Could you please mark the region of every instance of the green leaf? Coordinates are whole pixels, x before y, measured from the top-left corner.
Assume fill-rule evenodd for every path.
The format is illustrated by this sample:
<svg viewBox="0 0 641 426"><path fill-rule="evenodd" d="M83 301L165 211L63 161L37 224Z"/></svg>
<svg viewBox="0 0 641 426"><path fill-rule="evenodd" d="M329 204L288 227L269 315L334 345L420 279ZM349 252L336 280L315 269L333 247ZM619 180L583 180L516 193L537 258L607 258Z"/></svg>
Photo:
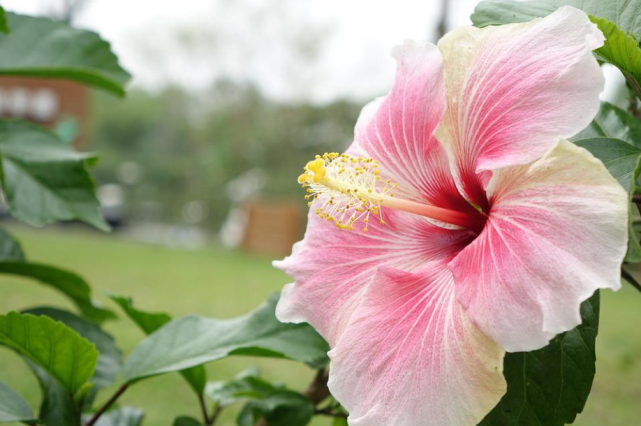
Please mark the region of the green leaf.
<svg viewBox="0 0 641 426"><path fill-rule="evenodd" d="M634 146L619 139L607 138L593 138L580 140L575 142L578 146L585 148L602 161L608 170L628 192L630 200L635 192L636 181L641 171L641 150ZM632 205L630 201L629 205L629 232L628 251L626 255L625 261L633 263L641 262L641 246L639 243L639 238L633 226L631 213Z"/></svg>
<svg viewBox="0 0 641 426"><path fill-rule="evenodd" d="M134 323L140 327L143 332L148 335L151 334L166 324L171 321L171 317L165 313L155 313L142 311L133 307L133 302L131 298L117 295L110 295L108 296L117 303Z"/></svg>
<svg viewBox="0 0 641 426"><path fill-rule="evenodd" d="M174 420L173 426L203 426L203 425L200 421L195 419L191 417L183 416L179 417Z"/></svg>
<svg viewBox="0 0 641 426"><path fill-rule="evenodd" d="M603 33L606 39L603 47L599 48L595 52L599 58L618 67L634 86L641 86L641 50L638 42L641 38L641 1L635 0L618 1L614 2L599 0L542 0L525 2L512 0L484 0L477 5L471 18L474 25L479 27L529 21L535 18L547 16L562 6L569 5L585 11Z"/></svg>
<svg viewBox="0 0 641 426"><path fill-rule="evenodd" d="M599 292L581 305L582 324L575 329L557 336L549 345L540 350L526 353L507 353L504 362L504 372L508 385L507 393L493 410L486 417L478 426L560 426L573 422L577 414L582 412L591 389L595 373L595 342L598 331L599 309Z"/></svg>
<svg viewBox="0 0 641 426"><path fill-rule="evenodd" d="M262 399L281 389L264 380L259 377L259 372L255 369L251 369L240 373L234 380L223 382L212 382L208 383L204 393L220 407L225 407L241 401L249 399Z"/></svg>
<svg viewBox="0 0 641 426"><path fill-rule="evenodd" d="M12 349L44 369L62 385L68 392L75 394L87 383L94 373L98 357L98 353L94 345L64 324L43 316L38 317L33 315L11 312L6 315L0 315L0 343Z"/></svg>
<svg viewBox="0 0 641 426"><path fill-rule="evenodd" d="M237 422L238 426L254 426L259 419L264 417L267 422L270 426L305 426L310 422L314 414L315 410L313 405L309 399L298 393L289 391L278 391L264 399L249 401L244 407L238 417Z"/></svg>
<svg viewBox="0 0 641 426"><path fill-rule="evenodd" d="M590 15L590 20L597 25L604 35L606 39L603 46L595 51L601 59L615 66L621 70L626 77L634 79L637 83L641 81L641 50L639 47L639 42L631 35L620 29L612 22L604 18L600 18Z"/></svg>
<svg viewBox="0 0 641 426"><path fill-rule="evenodd" d="M109 43L103 40L94 32L72 28L64 23L40 17L24 16L6 12L7 23L12 30L10 34L0 36L0 74L71 79L124 96L125 92L124 87L131 77L118 63L118 59L112 52Z"/></svg>
<svg viewBox="0 0 641 426"><path fill-rule="evenodd" d="M120 371L122 364L122 352L117 348L114 338L95 324L66 311L50 307L39 307L22 312L24 313L39 316L44 315L55 320L63 323L94 344L99 353L97 365L93 376L91 379L95 389L101 389L114 383Z"/></svg>
<svg viewBox="0 0 641 426"><path fill-rule="evenodd" d="M43 128L27 122L14 120L0 120L0 149L2 184L10 212L14 217L35 226L40 226L57 221L78 219L103 230L109 229L100 212L100 206L95 194L95 185L87 170L88 166L95 163L95 156L77 152L60 141L56 135Z"/></svg>
<svg viewBox="0 0 641 426"><path fill-rule="evenodd" d="M107 319L116 318L112 312L97 305L91 298L91 290L88 284L79 276L69 271L46 265L28 262L4 261L6 262L0 262L0 273L9 274L35 279L45 285L54 288L72 300L87 319L97 322L101 322Z"/></svg>
<svg viewBox="0 0 641 426"><path fill-rule="evenodd" d="M138 408L125 406L104 413L95 424L95 426L140 426L144 418L144 412ZM87 420L92 416L87 415L85 416Z"/></svg>
<svg viewBox="0 0 641 426"><path fill-rule="evenodd" d="M132 321L138 325L144 333L148 335L153 333L167 323L171 321L171 317L165 313L154 313L144 312L135 308L131 298L114 295L109 296L119 305ZM207 382L207 376L206 371L203 366L197 366L180 371L180 373L186 380L192 388L197 394L201 394L204 390Z"/></svg>
<svg viewBox="0 0 641 426"><path fill-rule="evenodd" d="M275 316L275 309L279 296L274 294L254 312L238 318L222 320L191 316L172 321L149 337L138 346L127 360L123 369L125 381L130 383L144 378L187 368L224 358L231 355L243 355L271 357L300 361L316 368L323 366L328 362L327 356L328 344L307 324L285 324L278 321Z"/></svg>
<svg viewBox="0 0 641 426"><path fill-rule="evenodd" d="M612 22L623 31L630 33L637 39L641 39L641 3L637 0L620 0L615 2L600 0L533 0L527 1L505 0L484 0L477 5L471 18L474 25L479 27L529 21L538 17L543 17L552 13L562 6L570 5L598 18L604 18Z"/></svg>
<svg viewBox="0 0 641 426"><path fill-rule="evenodd" d="M4 9L0 6L0 32L7 34L10 32L8 27L6 13Z"/></svg>
<svg viewBox="0 0 641 426"><path fill-rule="evenodd" d="M16 240L9 234L5 231L0 229L0 261L21 261L25 259L24 253L20 244L17 240Z"/></svg>
<svg viewBox="0 0 641 426"><path fill-rule="evenodd" d="M612 104L606 102L602 102L600 110L588 127L575 136L570 139L575 142L582 139L599 138L611 138L623 140L641 149L641 123L636 118L626 111Z"/></svg>
<svg viewBox="0 0 641 426"><path fill-rule="evenodd" d="M29 422L35 420L31 408L22 397L2 382L0 382L0 423L9 422Z"/></svg>
<svg viewBox="0 0 641 426"><path fill-rule="evenodd" d="M621 140L612 138L593 138L580 140L575 142L578 146L585 148L602 161L608 170L623 187L629 192L633 190L635 185L635 181L639 174L639 160L641 157L641 150Z"/></svg>
<svg viewBox="0 0 641 426"><path fill-rule="evenodd" d="M345 417L336 417L333 422L332 426L348 426L347 418Z"/></svg>

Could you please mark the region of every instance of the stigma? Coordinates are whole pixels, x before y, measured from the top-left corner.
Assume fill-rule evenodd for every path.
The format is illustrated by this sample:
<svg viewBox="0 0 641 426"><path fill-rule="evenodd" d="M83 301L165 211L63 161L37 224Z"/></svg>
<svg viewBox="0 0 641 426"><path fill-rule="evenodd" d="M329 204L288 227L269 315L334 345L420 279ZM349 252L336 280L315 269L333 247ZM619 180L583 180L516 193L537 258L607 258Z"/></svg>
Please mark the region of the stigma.
<svg viewBox="0 0 641 426"><path fill-rule="evenodd" d="M340 229L354 230L357 223L363 222L362 231L367 232L370 221L375 220L384 225L384 209L391 208L423 216L444 224L462 228L478 229L478 219L467 213L450 210L414 201L395 197L394 190L399 187L389 179L382 179L377 160L347 154L325 153L308 162L304 168L304 173L298 177L298 182L307 192L305 197L310 207L314 206L316 214L321 218L333 223ZM319 199L318 203L312 202Z"/></svg>

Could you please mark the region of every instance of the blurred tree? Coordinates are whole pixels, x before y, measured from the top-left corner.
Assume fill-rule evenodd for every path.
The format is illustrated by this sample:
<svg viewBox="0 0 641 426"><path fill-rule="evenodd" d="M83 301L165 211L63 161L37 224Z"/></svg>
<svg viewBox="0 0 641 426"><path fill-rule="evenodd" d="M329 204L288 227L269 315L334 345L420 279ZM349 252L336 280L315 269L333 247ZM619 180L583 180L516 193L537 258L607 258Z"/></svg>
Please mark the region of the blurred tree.
<svg viewBox="0 0 641 426"><path fill-rule="evenodd" d="M280 104L266 99L255 88L226 81L218 83L207 95L207 105L176 88L167 89L155 95L133 90L126 101L117 104L111 99L96 93L89 149L100 151L102 159L95 172L98 183L123 183L128 201L126 212L133 220L157 220L174 223L182 222L183 208L193 200L204 201L209 213L206 225L216 230L226 216L230 203L227 184L250 170L261 170L265 178L262 195L274 197L302 197L295 179L304 164L316 154L346 147L353 138L353 127L360 105L341 101L322 106L307 104ZM140 179L131 182L118 171L133 163L140 169Z"/></svg>
<svg viewBox="0 0 641 426"><path fill-rule="evenodd" d="M91 0L54 0L52 1L44 2L43 6L43 10L46 15L52 18L64 21L69 24L73 23L75 18L90 1Z"/></svg>

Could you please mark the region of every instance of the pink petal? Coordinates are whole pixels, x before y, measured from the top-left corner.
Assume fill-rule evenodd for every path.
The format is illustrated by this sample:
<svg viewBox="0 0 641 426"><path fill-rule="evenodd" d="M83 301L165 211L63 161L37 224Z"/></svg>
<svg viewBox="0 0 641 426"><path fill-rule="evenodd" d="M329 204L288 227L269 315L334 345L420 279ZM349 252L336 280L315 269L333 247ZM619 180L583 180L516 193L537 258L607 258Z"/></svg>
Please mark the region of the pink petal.
<svg viewBox="0 0 641 426"><path fill-rule="evenodd" d="M620 267L626 251L627 235L627 194L600 162L585 150L562 140L540 159L529 165L510 167L495 172L488 186L488 194L492 207L486 227L479 237L459 254L449 265L455 277L458 299L466 309L471 319L486 334L509 352L534 350L545 346L552 337L581 323L579 305L600 288L618 289L620 285Z"/></svg>
<svg viewBox="0 0 641 426"><path fill-rule="evenodd" d="M437 262L448 261L472 239L469 231L445 229L431 224L424 218L402 212L388 211L385 218L386 224L382 225L375 221L370 222L367 234L359 230L350 231L338 229L331 223L316 217L313 205L310 210L308 226L304 240L295 245L292 255L282 261L274 262L274 266L284 271L294 279L295 283L287 285L284 289L276 311L277 318L284 322L308 322L318 330L332 346L348 322L354 310L360 302L363 293L372 280L378 268L384 266L410 270Z"/></svg>
<svg viewBox="0 0 641 426"><path fill-rule="evenodd" d="M483 28L462 27L446 35L438 44L444 59L448 110L436 135L446 146L453 162L453 168L458 182L467 198L480 207L487 208L483 188L491 175L490 171L505 166L526 164L538 158L551 148L560 138L570 137L588 125L599 109L599 96L604 86L603 75L591 51L603 45L603 35L581 10L570 7L563 7L547 17L526 23Z"/></svg>
<svg viewBox="0 0 641 426"><path fill-rule="evenodd" d="M455 299L454 284L450 272L443 265L414 274L387 268L381 269L365 294L347 329L330 355L332 360L329 385L332 394L350 411L350 426L441 426L445 425L476 426L498 402L507 389L502 373L503 350L480 332L470 321Z"/></svg>
<svg viewBox="0 0 641 426"><path fill-rule="evenodd" d="M360 232L361 227L353 231L339 230L330 223L317 218L312 205L305 239L295 246L292 256L274 265L290 275L297 282L284 288L277 310L278 319L287 322L310 322L332 345L345 327L363 292L380 266L389 266L407 270L412 270L427 263L449 259L471 239L470 232L462 230L447 230L431 225L425 218L384 209L385 227L371 221L368 234ZM433 45L420 46L409 42L394 51L398 61L397 82L388 97L373 103L364 108L356 128L356 141L348 152L374 158L380 162L381 174L396 181L406 196L445 206L457 205L464 209L471 209L458 193L449 171L449 163L442 148L432 133L443 113L444 101L442 82L442 65L439 52Z"/></svg>
<svg viewBox="0 0 641 426"><path fill-rule="evenodd" d="M399 195L441 207L464 211L473 211L472 207L459 195L451 174L446 154L434 134L445 111L446 104L443 83L443 65L440 53L434 44L420 44L407 40L404 45L396 47L393 52L398 64L395 83L387 97L376 100L364 108L356 127L355 144L350 150L378 160L387 177L400 184Z"/></svg>

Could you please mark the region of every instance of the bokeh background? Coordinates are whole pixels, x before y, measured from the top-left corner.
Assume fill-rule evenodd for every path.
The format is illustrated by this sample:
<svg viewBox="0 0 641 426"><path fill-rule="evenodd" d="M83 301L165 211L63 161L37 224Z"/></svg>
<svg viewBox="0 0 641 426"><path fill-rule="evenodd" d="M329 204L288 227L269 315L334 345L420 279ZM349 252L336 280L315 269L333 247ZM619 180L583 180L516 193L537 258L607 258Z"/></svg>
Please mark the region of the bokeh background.
<svg viewBox="0 0 641 426"><path fill-rule="evenodd" d="M134 78L125 101L103 93L0 79L0 115L24 117L47 123L78 149L98 152L102 158L94 171L104 212L115 230L107 236L75 223L33 230L4 219L4 224L22 240L30 259L73 269L86 278L106 305L110 303L102 291L130 295L141 309L169 312L173 317L193 313L213 317L229 317L246 314L289 280L271 267L270 260L287 254L293 242L302 237L305 221L305 204L296 179L302 166L317 153L343 150L351 142L354 124L363 105L390 90L396 66L388 51L406 38L435 41L445 29L467 24L476 0L375 1L367 0L27 0L3 0L2 5L10 11L55 17L98 32L108 40ZM585 412L576 422L580 426L641 426L641 294L626 286L619 294L603 293L596 382ZM122 400L147 411L147 425L169 425L176 415L197 413L196 400L177 375L167 375L138 384ZM313 373L293 363L242 358L213 363L207 367L212 379L228 379L249 365L259 365L267 377L302 389ZM67 305L66 299L31 282L1 277L0 311L45 304ZM0 348L0 375L35 404L39 397L36 382L18 358ZM107 326L127 354L144 336L123 318ZM604 97L625 107L626 101L621 78L607 68L608 84ZM221 425L234 425L234 410L224 415Z"/></svg>

